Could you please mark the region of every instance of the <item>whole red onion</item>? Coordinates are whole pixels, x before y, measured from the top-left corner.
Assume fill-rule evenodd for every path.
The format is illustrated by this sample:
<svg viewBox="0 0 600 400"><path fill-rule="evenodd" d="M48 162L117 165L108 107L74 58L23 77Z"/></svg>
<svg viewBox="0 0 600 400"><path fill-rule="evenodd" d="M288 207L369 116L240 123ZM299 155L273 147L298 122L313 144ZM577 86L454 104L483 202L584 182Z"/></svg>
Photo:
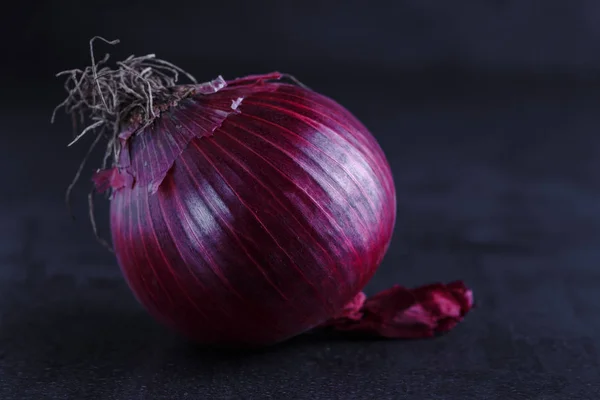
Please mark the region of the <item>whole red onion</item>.
<svg viewBox="0 0 600 400"><path fill-rule="evenodd" d="M390 244L396 217L396 195L391 170L380 146L366 128L338 103L301 85L281 82L282 74L274 73L226 81L221 78L204 84L180 86L173 88L171 101L161 103L155 116L120 124L114 167L95 174L98 189L111 188L111 227L114 250L126 280L139 301L157 319L202 343L260 345L275 343L322 325L392 337L422 337L450 329L472 306L471 292L460 283L430 286L413 291L396 287L367 301L361 291L374 274Z"/></svg>
<svg viewBox="0 0 600 400"><path fill-rule="evenodd" d="M111 224L115 251L126 278L141 302L156 317L203 342L274 343L296 335L321 324L333 316L361 290L372 276L383 258L391 239L395 219L396 201L391 171L382 151L370 133L343 108L328 98L298 86L265 80L279 76L271 75L234 81L215 93L188 97L127 141L128 151L121 151L120 171L135 178L135 185L124 185L115 191L111 204Z"/></svg>

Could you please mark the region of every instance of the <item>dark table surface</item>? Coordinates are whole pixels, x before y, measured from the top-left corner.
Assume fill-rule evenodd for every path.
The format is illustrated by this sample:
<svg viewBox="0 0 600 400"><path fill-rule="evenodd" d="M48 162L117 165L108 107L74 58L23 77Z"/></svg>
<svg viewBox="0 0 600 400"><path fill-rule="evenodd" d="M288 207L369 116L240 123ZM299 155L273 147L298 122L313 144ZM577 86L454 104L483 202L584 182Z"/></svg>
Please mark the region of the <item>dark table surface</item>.
<svg viewBox="0 0 600 400"><path fill-rule="evenodd" d="M0 165L0 399L347 399L600 399L600 103L596 87L552 82L525 84L509 80L458 84L424 91L418 81L404 87L366 84L362 87L314 85L343 103L369 126L385 150L394 171L398 194L398 220L393 243L383 264L367 290L370 294L395 282L410 286L431 282L464 279L474 290L478 306L451 334L428 341L357 341L306 335L274 348L250 353L221 353L198 348L154 322L133 299L112 256L96 243L87 224L84 195L89 183L81 183L74 196L76 223L68 217L62 195L79 161L86 144L68 151L65 146L70 137L65 120L51 127L47 116L56 98L41 110L12 107L1 114ZM106 204L98 210L100 222L106 221Z"/></svg>

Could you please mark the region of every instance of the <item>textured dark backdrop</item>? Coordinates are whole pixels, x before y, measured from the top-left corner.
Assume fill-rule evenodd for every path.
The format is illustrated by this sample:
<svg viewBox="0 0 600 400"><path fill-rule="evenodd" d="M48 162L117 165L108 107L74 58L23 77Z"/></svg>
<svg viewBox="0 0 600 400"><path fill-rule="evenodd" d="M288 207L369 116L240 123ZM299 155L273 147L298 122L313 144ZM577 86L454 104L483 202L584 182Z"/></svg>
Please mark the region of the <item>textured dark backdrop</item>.
<svg viewBox="0 0 600 400"><path fill-rule="evenodd" d="M600 3L595 0L476 0L456 2L413 0L385 1L296 1L190 2L184 6L174 1L26 2L3 6L0 51L0 122L0 399L548 399L600 399L600 249L600 141L599 137ZM381 290L394 282L411 285L464 278L474 289L479 306L452 334L432 340L407 342L370 341L362 342L304 337L273 349L251 354L222 354L200 350L155 323L139 308L123 281L113 258L94 241L87 223L84 195L90 184L80 183L74 197L76 222L68 219L62 195L86 148L85 140L68 151L70 132L66 117L50 126L49 113L63 95L61 82L52 77L57 71L89 64L88 40L95 35L122 39L117 47L98 45L98 54L109 50L116 57L152 52L183 67L202 80L278 70L289 72L348 107L372 130L388 156L394 172L399 197L397 229L389 253L367 291ZM98 208L102 232L106 233L106 204Z"/></svg>

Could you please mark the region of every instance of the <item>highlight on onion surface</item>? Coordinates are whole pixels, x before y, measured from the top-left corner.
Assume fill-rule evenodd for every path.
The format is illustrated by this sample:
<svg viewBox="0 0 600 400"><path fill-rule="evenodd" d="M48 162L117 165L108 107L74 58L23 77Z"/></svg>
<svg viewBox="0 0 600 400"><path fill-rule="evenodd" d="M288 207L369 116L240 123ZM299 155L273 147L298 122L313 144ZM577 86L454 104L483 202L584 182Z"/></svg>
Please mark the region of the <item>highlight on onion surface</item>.
<svg viewBox="0 0 600 400"><path fill-rule="evenodd" d="M117 44L96 36L90 42L92 66L59 73L66 78L67 99L57 107L88 124L70 144L94 135L92 147L104 139L107 143L104 161L93 177L98 192L106 192L110 201L110 224L114 251L124 277L139 302L159 321L200 343L255 346L273 344L317 328L392 338L425 338L451 330L473 306L472 292L461 282L428 285L411 290L397 285L368 299L362 291L382 261L390 243L396 218L396 194L391 171L382 149L366 127L341 105L299 83L291 76L276 72L227 80L220 77L202 84L179 68L152 55L128 58L110 69L107 56L96 62L93 52L94 39ZM177 83L182 74L190 83Z"/></svg>

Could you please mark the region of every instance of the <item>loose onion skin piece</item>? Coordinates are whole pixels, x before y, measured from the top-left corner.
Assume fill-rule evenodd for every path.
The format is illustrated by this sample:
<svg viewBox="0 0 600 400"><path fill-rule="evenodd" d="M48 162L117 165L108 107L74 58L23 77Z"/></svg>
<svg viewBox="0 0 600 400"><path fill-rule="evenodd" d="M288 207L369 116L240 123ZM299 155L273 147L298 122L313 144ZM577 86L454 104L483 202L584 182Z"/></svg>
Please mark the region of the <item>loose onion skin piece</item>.
<svg viewBox="0 0 600 400"><path fill-rule="evenodd" d="M379 266L389 246L396 218L396 195L391 170L382 150L368 130L348 111L334 101L304 87L276 81L282 75L276 73L233 80L217 90L200 90L167 110L150 125L134 133L127 131L121 134L122 149L117 167L95 174L98 189L111 188L111 226L114 249L121 269L137 299L155 318L196 341L207 344L260 346L277 343L317 327L395 338L429 337L452 328L473 305L472 294L462 283L428 285L411 291L397 286L366 301L361 291Z"/></svg>

